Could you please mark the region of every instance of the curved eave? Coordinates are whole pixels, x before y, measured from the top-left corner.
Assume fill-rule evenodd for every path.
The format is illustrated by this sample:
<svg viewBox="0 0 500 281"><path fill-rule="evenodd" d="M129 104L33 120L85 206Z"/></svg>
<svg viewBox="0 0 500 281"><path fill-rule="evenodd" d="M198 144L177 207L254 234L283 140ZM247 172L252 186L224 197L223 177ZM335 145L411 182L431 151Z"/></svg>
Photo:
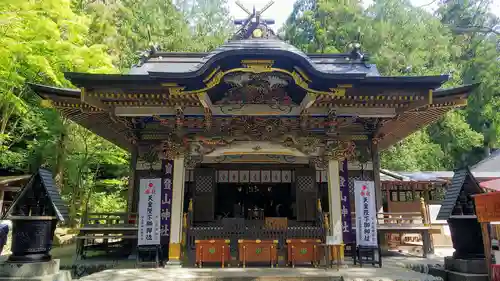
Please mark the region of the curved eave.
<svg viewBox="0 0 500 281"><path fill-rule="evenodd" d="M433 99L433 103L422 108L404 112L396 117L385 122L378 132L376 137L378 141L379 148L383 150L388 148L412 134L420 129L437 121L445 115L449 111L466 105L468 96L479 84L472 84L459 87L446 89L441 89L434 91Z"/></svg>
<svg viewBox="0 0 500 281"><path fill-rule="evenodd" d="M168 82L175 83L182 86L187 84L196 85L201 88L203 87L203 80L210 75L209 69L207 72L199 73L149 73L152 75L108 74L70 73L65 73L65 77L71 81L76 86L89 89L102 87L120 89L135 89L145 87L159 91L161 90L161 84ZM332 82L331 86L341 84L350 84L356 87L375 87L421 89L435 89L439 87L448 80L448 76L444 75L438 76L413 76L385 77L367 76L364 74L329 74L322 77ZM317 77L313 77L313 82Z"/></svg>
<svg viewBox="0 0 500 281"><path fill-rule="evenodd" d="M118 74L97 74L87 73L69 72L64 73L65 78L71 81L74 86L85 88L91 88L98 85L105 85L115 87L128 87L136 85L140 83L151 83L156 81L147 75Z"/></svg>
<svg viewBox="0 0 500 281"><path fill-rule="evenodd" d="M475 83L473 84L469 84L457 87L444 89L438 89L434 91L434 97L436 98L449 97L466 94L467 95L475 89L481 84L479 83Z"/></svg>
<svg viewBox="0 0 500 281"><path fill-rule="evenodd" d="M33 83L27 83L27 84L34 92L38 94L42 93L46 95L53 96L57 96L63 98L75 98L80 99L80 95L81 91L77 89L65 88L61 88L49 86Z"/></svg>
<svg viewBox="0 0 500 281"><path fill-rule="evenodd" d="M130 150L133 146L131 138L133 135L131 131L124 122L120 122L112 118L108 112L96 108L81 102L79 90L64 88L59 88L30 83L27 85L38 95L43 99L50 101L50 105L58 110L62 116L71 120L92 132L98 135L120 147L126 150Z"/></svg>
<svg viewBox="0 0 500 281"><path fill-rule="evenodd" d="M382 76L378 77L367 77L359 82L364 86L382 86L401 87L420 88L433 89L437 88L447 81L448 81L449 77L448 75L440 75L436 76L396 76L386 77Z"/></svg>

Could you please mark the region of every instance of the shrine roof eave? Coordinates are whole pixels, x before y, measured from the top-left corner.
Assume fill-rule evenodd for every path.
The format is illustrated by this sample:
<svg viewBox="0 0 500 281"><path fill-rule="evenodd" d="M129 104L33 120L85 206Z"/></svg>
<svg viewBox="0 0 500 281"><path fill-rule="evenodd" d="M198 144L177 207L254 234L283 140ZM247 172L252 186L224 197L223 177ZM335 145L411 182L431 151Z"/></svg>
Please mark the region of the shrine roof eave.
<svg viewBox="0 0 500 281"><path fill-rule="evenodd" d="M181 85L192 82L201 83L205 78L204 73L150 73L149 75L117 74L98 74L69 72L64 75L68 79L75 85L79 87L92 88L101 86L117 88L122 88L132 87L136 88L144 87L145 83L151 83L149 85L156 83L159 85L163 83L177 83ZM335 83L350 83L354 86L369 87L371 86L391 88L434 89L438 88L450 78L446 75L430 76L393 76L389 77L377 76L367 76L364 74L329 74L325 77Z"/></svg>
<svg viewBox="0 0 500 281"><path fill-rule="evenodd" d="M50 86L32 83L27 83L27 84L33 91L37 93L42 92L51 95L55 95L64 98L73 98L80 99L81 90L77 89L65 88L61 88Z"/></svg>
<svg viewBox="0 0 500 281"><path fill-rule="evenodd" d="M395 118L388 120L379 130L375 137L378 142L379 149L384 150L389 148L393 145L426 126L436 122L448 112L456 108L464 107L467 103L467 99L474 89L478 87L479 83L466 85L445 89L434 90L432 103L424 107L409 111L403 112Z"/></svg>
<svg viewBox="0 0 500 281"><path fill-rule="evenodd" d="M98 135L127 150L134 146L134 135L128 126L129 124L117 116L113 116L108 112L91 106L82 102L80 96L80 91L75 89L59 88L35 84L28 84L39 96L46 100L54 101L54 105L61 113L64 116L88 129ZM471 91L479 85L474 84L455 88L447 89L439 89L433 92L432 104L406 112L402 112L395 118L387 120L374 137L379 140L379 149L386 149L418 130L436 121L446 113L454 108L464 106Z"/></svg>
<svg viewBox="0 0 500 281"><path fill-rule="evenodd" d="M454 96L459 95L466 93L469 93L475 89L481 84L479 83L472 83L474 84L469 84L451 88L442 89L438 89L434 91L434 98L441 98Z"/></svg>
<svg viewBox="0 0 500 281"><path fill-rule="evenodd" d="M134 134L130 129L130 125L119 117L112 117L109 112L98 109L81 102L80 94L80 90L65 88L60 88L30 83L26 83L36 94L42 98L44 102L41 106L50 107L55 107L61 115L87 129L95 134L128 151L134 146Z"/></svg>

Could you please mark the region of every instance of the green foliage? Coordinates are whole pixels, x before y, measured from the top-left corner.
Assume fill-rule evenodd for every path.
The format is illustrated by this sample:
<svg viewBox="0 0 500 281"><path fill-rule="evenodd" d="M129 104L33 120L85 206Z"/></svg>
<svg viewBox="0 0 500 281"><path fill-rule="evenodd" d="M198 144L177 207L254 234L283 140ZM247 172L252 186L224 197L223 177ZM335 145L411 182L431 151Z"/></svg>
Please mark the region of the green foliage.
<svg viewBox="0 0 500 281"><path fill-rule="evenodd" d="M107 1L75 0L75 7L79 13L86 15L91 19L90 29L91 33L87 40L93 44L104 42L109 48L109 53L113 59L115 65L120 69L125 70L131 67L136 61L136 52L148 49L151 44L158 44L168 51L180 51L190 47L190 38L187 25L181 15L170 1L156 0L115 0Z"/></svg>
<svg viewBox="0 0 500 281"><path fill-rule="evenodd" d="M90 33L87 39L92 44L104 43L108 48L108 53L113 59L114 65L119 69L126 72L137 60L137 52L149 49L151 45L158 45L163 50L168 51L191 52L208 51L218 46L227 39L231 31L226 0L193 1L182 6L186 9L180 11L170 1L158 0L112 0L108 1L74 0L76 11L91 18Z"/></svg>
<svg viewBox="0 0 500 281"><path fill-rule="evenodd" d="M500 102L498 95L500 91L500 63L498 49L498 33L493 30L500 22L500 18L490 12L490 1L471 0L462 2L450 1L444 1L438 10L438 16L443 24L452 30L454 38L453 43L457 50L454 60L460 65L457 74L465 83L480 82L480 86L469 99L469 105L466 110L467 114L466 118L474 130L484 135L484 146L489 147L496 147L500 145L500 112L499 108Z"/></svg>
<svg viewBox="0 0 500 281"><path fill-rule="evenodd" d="M182 13L187 20L194 37L193 45L197 51L210 51L218 47L234 33L235 29L230 16L228 7L227 0L185 0L181 1L176 1Z"/></svg>
<svg viewBox="0 0 500 281"><path fill-rule="evenodd" d="M63 76L63 71L108 72L113 70L111 61L104 51L105 45L84 45L85 37L88 31L86 18L76 15L71 9L69 0L26 1L6 0L0 2L0 74L0 152L7 152L11 146L20 141L27 135L35 134L36 125L31 125L32 121L38 117L30 107L32 100L25 86L26 81L37 82L67 87L68 83ZM19 158L10 154L10 158Z"/></svg>
<svg viewBox="0 0 500 281"><path fill-rule="evenodd" d="M395 76L402 75L431 75L450 74L451 78L445 87L468 83L481 82L481 86L470 98L469 106L465 111L448 113L441 121L427 129L414 134L405 140L384 152L382 156L384 167L397 170L417 170L452 169L460 165L476 163L480 158L483 144L492 147L499 145L500 127L499 94L500 61L498 55L498 37L482 31L492 29L500 20L488 12L489 1L441 1L437 17L420 8L413 7L409 0L376 0L368 9L363 9L360 1L314 0L298 0L282 32L288 41L306 52L315 53L325 53L346 51L349 44L355 41L355 37L359 30L361 35L360 42L363 50L372 56L372 60L383 75Z"/></svg>
<svg viewBox="0 0 500 281"><path fill-rule="evenodd" d="M26 81L62 87L72 87L64 77L64 72L115 73L126 70L137 60L136 52L148 49L151 43L160 45L165 51L206 51L222 43L230 35L229 18L225 0L195 1L193 6L198 18L197 23L192 26L185 17L170 1L156 0L119 0L101 1L79 0L54 0L34 1L0 0L0 127L0 168L28 173L41 166L50 167L54 173L56 182L63 196L69 203L71 216L75 218L81 215L87 208L92 211L115 211L124 209L129 171L129 154L81 127L63 118L54 110L39 107L40 98L36 97L26 85Z"/></svg>
<svg viewBox="0 0 500 281"><path fill-rule="evenodd" d="M21 1L6 0L0 2L0 88L0 167L29 173L40 166L50 167L55 174L56 180L64 196L69 200L73 217L80 211L85 195L91 187L91 181L99 163L110 163L127 167L127 154L78 126L61 118L59 114L53 110L38 107L39 99L32 94L25 85L26 81L66 87L71 86L62 72L71 71L97 73L116 73L111 57L107 54L105 45L97 44L89 44L89 20L86 16L75 14L69 0Z"/></svg>
<svg viewBox="0 0 500 281"><path fill-rule="evenodd" d="M442 150L445 154L441 157L441 161L444 167L461 167L468 163L474 163L482 159L477 159L477 155L469 155L469 152L473 151L475 147L481 147L483 142L483 135L472 130L469 124L466 123L465 111L451 111L444 118L433 126L428 127L429 134L434 142L440 144Z"/></svg>
<svg viewBox="0 0 500 281"><path fill-rule="evenodd" d="M432 142L428 134L423 131L419 131L404 140L390 148L384 153L381 156L381 166L387 169L395 171L424 171L441 170L445 169L440 160L444 157L444 153L439 145Z"/></svg>
<svg viewBox="0 0 500 281"><path fill-rule="evenodd" d="M362 14L361 1L351 0L347 1L317 0L298 0L295 4L291 15L288 19L284 28L285 38L293 45L309 53L333 53L345 51L348 44L353 41L359 27L364 25L364 19Z"/></svg>

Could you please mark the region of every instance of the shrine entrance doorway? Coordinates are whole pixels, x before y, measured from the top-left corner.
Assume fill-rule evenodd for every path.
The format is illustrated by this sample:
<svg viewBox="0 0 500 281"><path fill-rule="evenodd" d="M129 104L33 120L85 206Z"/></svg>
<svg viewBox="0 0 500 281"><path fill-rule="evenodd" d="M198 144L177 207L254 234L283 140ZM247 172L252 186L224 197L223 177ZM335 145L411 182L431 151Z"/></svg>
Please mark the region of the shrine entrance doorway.
<svg viewBox="0 0 500 281"><path fill-rule="evenodd" d="M296 212L294 212L295 204L295 193L292 188L292 183L218 183L216 191L215 217L219 219L226 218L244 218L248 220L262 220L266 217L271 217L288 218L290 221L296 219Z"/></svg>

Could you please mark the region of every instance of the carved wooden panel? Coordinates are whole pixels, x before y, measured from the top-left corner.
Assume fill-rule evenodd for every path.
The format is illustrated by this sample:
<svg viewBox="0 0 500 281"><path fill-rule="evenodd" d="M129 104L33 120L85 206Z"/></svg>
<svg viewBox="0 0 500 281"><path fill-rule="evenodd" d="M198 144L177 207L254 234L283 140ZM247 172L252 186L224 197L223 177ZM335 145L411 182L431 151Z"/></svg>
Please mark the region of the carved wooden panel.
<svg viewBox="0 0 500 281"><path fill-rule="evenodd" d="M196 222L211 221L214 219L215 205L215 170L208 168L199 168L195 170L195 177L194 202L194 219Z"/></svg>
<svg viewBox="0 0 500 281"><path fill-rule="evenodd" d="M261 173L261 182L263 183L267 183L271 182L271 171L269 170L263 170Z"/></svg>
<svg viewBox="0 0 500 281"><path fill-rule="evenodd" d="M297 215L297 221L314 221L316 218L316 207L317 195L316 174L314 169L304 168L306 169L297 169L295 172L296 205Z"/></svg>

